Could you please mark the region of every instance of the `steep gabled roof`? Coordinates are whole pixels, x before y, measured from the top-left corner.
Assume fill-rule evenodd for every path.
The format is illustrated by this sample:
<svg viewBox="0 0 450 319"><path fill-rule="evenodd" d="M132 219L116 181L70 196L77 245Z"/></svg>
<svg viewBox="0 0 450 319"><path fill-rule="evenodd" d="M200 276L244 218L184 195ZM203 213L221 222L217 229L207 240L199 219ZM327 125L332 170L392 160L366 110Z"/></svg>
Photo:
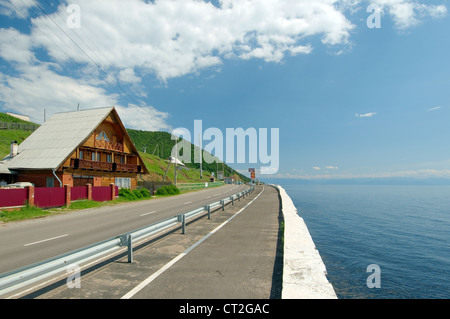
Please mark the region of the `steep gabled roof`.
<svg viewBox="0 0 450 319"><path fill-rule="evenodd" d="M106 119L111 112L115 113L121 127L126 131L121 122L114 107L108 107L69 112L57 113L48 120L19 145L18 154L14 157L7 156L3 161L9 169L40 169L44 170L51 169L57 169L70 157L72 153L90 137L98 126ZM133 147L133 151L138 154L132 142Z"/></svg>

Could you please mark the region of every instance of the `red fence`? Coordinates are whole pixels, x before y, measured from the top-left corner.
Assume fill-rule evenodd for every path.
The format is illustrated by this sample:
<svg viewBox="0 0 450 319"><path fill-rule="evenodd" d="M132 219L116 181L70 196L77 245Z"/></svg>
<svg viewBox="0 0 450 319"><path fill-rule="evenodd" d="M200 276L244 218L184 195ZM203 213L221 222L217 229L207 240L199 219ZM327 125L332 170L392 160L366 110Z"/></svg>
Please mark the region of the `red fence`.
<svg viewBox="0 0 450 319"><path fill-rule="evenodd" d="M0 207L8 207L23 206L28 199L28 189L0 189Z"/></svg>
<svg viewBox="0 0 450 319"><path fill-rule="evenodd" d="M86 186L82 186L78 187L72 187L71 190L71 201L81 200L88 199L88 187Z"/></svg>
<svg viewBox="0 0 450 319"><path fill-rule="evenodd" d="M11 208L22 207L27 203L32 206L36 206L42 208L58 207L62 206L69 205L71 201L90 199L97 201L108 201L112 200L113 191L112 187L114 187L114 195L118 197L118 186L110 185L112 186L98 187L85 186L77 187L57 187L53 188L41 187L37 188L33 187L29 188L13 189L0 189L0 208Z"/></svg>
<svg viewBox="0 0 450 319"><path fill-rule="evenodd" d="M110 201L112 197L112 192L111 187L105 186L101 186L103 187L96 187L92 189L92 199L95 201L101 202L106 201Z"/></svg>
<svg viewBox="0 0 450 319"><path fill-rule="evenodd" d="M66 200L65 196L66 192L65 188L62 187L46 188L39 187L34 189L34 196L35 194L34 202L35 206L42 208L46 208L63 206L66 204Z"/></svg>

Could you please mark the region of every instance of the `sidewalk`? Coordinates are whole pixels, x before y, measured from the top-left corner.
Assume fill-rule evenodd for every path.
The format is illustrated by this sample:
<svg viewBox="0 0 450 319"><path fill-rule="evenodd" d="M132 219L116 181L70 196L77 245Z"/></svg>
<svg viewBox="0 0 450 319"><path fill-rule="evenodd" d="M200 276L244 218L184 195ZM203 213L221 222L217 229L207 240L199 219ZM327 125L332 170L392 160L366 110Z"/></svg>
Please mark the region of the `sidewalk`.
<svg viewBox="0 0 450 319"><path fill-rule="evenodd" d="M227 206L224 211L215 211L209 221L206 216L188 224L185 236L178 227L170 234L139 245L134 251L134 260L132 264L127 263L127 257L123 256L104 265L81 273L80 281L81 287L69 289L64 280L59 281L60 286L50 291L41 291L27 297L50 299L54 298L101 299L133 298L140 299L257 299L280 298L282 279L282 254L277 254L280 208L279 198L277 190L270 186L258 186L250 196Z"/></svg>

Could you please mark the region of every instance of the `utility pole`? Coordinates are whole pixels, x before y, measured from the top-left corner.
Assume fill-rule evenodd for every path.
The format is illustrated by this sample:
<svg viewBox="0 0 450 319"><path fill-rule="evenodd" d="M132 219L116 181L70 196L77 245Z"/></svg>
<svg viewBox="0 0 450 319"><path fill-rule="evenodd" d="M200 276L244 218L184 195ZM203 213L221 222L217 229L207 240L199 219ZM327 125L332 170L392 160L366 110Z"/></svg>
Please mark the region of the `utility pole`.
<svg viewBox="0 0 450 319"><path fill-rule="evenodd" d="M176 148L175 157L175 175L174 180L175 178L175 186L177 186L177 164L178 148L178 137L176 140L175 150Z"/></svg>
<svg viewBox="0 0 450 319"><path fill-rule="evenodd" d="M200 133L199 136L199 151L200 167L200 178L203 179L202 168L202 145L200 137Z"/></svg>

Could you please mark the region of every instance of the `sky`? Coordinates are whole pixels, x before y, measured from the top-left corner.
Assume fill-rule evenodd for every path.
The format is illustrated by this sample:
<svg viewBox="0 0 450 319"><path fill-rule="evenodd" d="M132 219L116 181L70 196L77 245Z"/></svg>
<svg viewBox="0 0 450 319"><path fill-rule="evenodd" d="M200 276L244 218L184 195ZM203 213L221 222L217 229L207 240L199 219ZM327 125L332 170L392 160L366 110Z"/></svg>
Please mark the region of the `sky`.
<svg viewBox="0 0 450 319"><path fill-rule="evenodd" d="M310 180L377 177L450 178L450 33L449 1L395 0L167 0L152 1L134 0L57 0L2 0L0 4L0 111L29 115L34 122L41 123L54 113L114 105L127 128L170 132L177 128L186 128L191 134L192 142L198 144L194 121L202 122L202 147L211 143L203 133L210 128L222 132L223 150L234 141L226 135L227 129L256 130L258 143L247 140L245 160L230 156L226 163L248 176L248 168L255 168L259 178L292 178ZM263 132L267 128L267 152L261 152ZM258 151L256 161L250 157L256 146ZM220 151L218 143L213 153Z"/></svg>

